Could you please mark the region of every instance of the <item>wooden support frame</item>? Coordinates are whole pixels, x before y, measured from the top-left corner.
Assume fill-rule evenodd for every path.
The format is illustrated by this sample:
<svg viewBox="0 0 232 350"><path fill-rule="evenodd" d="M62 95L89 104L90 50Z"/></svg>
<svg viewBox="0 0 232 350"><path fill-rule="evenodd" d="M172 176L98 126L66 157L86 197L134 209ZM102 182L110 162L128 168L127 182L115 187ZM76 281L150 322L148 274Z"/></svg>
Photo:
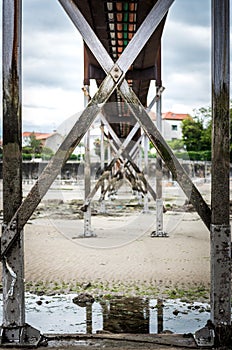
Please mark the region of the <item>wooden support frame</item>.
<svg viewBox="0 0 232 350"><path fill-rule="evenodd" d="M126 148L124 142L122 148L122 143L119 139L110 125L103 115L101 115L101 118L103 122L107 127L115 143L115 146L112 142L112 146L114 149L115 153L121 155L122 153L124 157L129 160L129 161L132 165L137 173L141 176L143 177L143 181L144 183L154 200L156 200L156 194L152 187L149 183L145 178L144 175L137 165L136 167L134 160L134 155L139 146L143 136L140 137L140 138L129 152L124 148ZM136 123L135 133L137 129L139 124L137 123Z"/></svg>
<svg viewBox="0 0 232 350"><path fill-rule="evenodd" d="M30 217L53 182L58 174L61 168L87 131L104 104L119 85L125 96L128 95L128 90L134 96L126 81L122 83L124 76L122 73L119 77L118 65L114 63L97 37L80 12L71 0L58 0L62 5L82 35L84 40L99 61L103 68L108 73L96 94L95 94L82 114L65 139L48 165L44 170L26 198L13 217L6 230L6 237L1 246L1 255L5 256L11 247L18 235L19 230L21 230ZM142 49L170 7L174 0L167 0L163 1L159 0L154 6L150 13L122 54L118 61L125 70L129 69L130 65L132 61ZM196 191L198 196L197 201L201 203L203 207L206 205L198 191ZM17 229L12 235L12 226L15 227L15 220L17 223ZM152 123L141 104L143 111L148 119ZM139 103L136 108L140 112L141 108ZM190 189L193 187L190 179ZM172 161L173 167L175 171L175 165ZM140 122L140 115L137 117ZM131 61L127 61L130 56ZM132 112L136 115L136 110ZM155 134L157 131L154 126ZM135 98L136 103L139 100ZM129 52L133 52L132 56ZM114 79L116 75L116 82ZM174 157L172 153L171 158Z"/></svg>
<svg viewBox="0 0 232 350"><path fill-rule="evenodd" d="M21 62L22 32L22 0L4 0L3 3L3 215L3 229L1 242L8 239L9 232L3 230L9 223L22 202L22 156L21 152L22 146L22 123L21 119L22 103L22 85ZM4 346L11 346L17 343L17 345L23 347L27 345L37 346L41 340L40 332L29 325L25 323L24 267L24 262L23 229L17 230L17 224L14 220L10 233L17 234L14 245L7 256L5 256L2 262L3 267L2 272L3 294L3 323L0 330L0 344Z"/></svg>
<svg viewBox="0 0 232 350"><path fill-rule="evenodd" d="M129 105L131 111L157 150L163 160L201 217L207 228L211 228L212 246L212 276L213 292L212 303L213 311L212 316L217 326L230 324L230 263L231 234L229 225L228 206L228 152L229 138L227 133L229 129L228 103L229 99L229 42L228 33L229 23L228 19L229 7L229 0L212 0L213 36L213 51L215 55L213 59L213 117L214 125L213 142L214 158L213 162L212 221L211 220L211 211L159 132L150 119L137 97L129 87L125 79L126 72L146 43L172 4L175 0L159 0L155 5L118 60L115 65L90 27L81 14L72 0L58 0L81 33L85 41L95 56L107 75L98 91L88 105L60 147L52 160L43 172L24 202L15 208L6 221L7 226L3 232L1 246L1 256L3 261L8 258L20 239L23 227L55 179L61 168L87 131L98 113L115 89L119 90L123 98ZM4 0L4 4L8 6L9 13L4 16L14 13L14 21L21 16L21 0ZM11 52L8 51L9 45L2 54L7 59L17 57L17 46L10 46ZM223 295L221 295L215 280L216 274L223 285ZM9 34L15 33L12 20ZM23 316L19 316L19 328L24 321ZM20 150L20 145L17 141L16 154ZM8 37L7 44L16 42ZM17 81L12 79L13 86L17 88ZM16 197L20 197L18 184ZM14 334L18 334L22 331L17 328ZM17 135L20 127L17 120ZM220 154L223 154L223 162L220 161ZM226 190L219 193L224 187L226 182ZM20 14L15 12L20 8ZM21 169L19 164L16 169ZM223 128L219 124L223 122ZM21 303L19 307L25 307ZM222 130L226 133L223 136ZM223 308L218 308L219 304ZM221 40L222 36L225 40Z"/></svg>
<svg viewBox="0 0 232 350"><path fill-rule="evenodd" d="M89 195L82 206L82 210L85 212L90 204L93 198L102 184L106 178L108 179L110 175L109 173L117 160L121 158L122 154L125 159L128 159L135 171L139 176L144 184L146 190L150 192L154 200L156 200L156 195L153 189L149 184L141 170L136 166L132 156L135 151L136 147L138 147L139 140L129 152L126 149L134 135L139 128L139 123L137 122L132 129L123 143L119 139L105 117L101 113L101 120L103 124L107 127L110 134L113 140L114 141L108 140L115 153L114 157L110 163L100 177ZM106 191L103 192L104 195L100 198L104 198Z"/></svg>

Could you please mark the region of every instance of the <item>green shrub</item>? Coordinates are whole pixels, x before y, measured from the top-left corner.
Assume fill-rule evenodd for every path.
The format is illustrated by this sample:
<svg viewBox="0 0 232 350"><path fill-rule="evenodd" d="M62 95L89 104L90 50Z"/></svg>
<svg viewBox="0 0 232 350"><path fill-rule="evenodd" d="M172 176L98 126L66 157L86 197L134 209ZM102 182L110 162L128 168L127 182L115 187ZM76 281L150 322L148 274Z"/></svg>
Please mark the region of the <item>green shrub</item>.
<svg viewBox="0 0 232 350"><path fill-rule="evenodd" d="M31 154L23 153L22 154L22 159L25 160L31 160L32 159L32 155Z"/></svg>
<svg viewBox="0 0 232 350"><path fill-rule="evenodd" d="M69 158L69 160L77 160L78 158L78 156L74 154L71 154Z"/></svg>
<svg viewBox="0 0 232 350"><path fill-rule="evenodd" d="M198 151L180 152L175 152L176 157L180 159L186 160L199 161L211 161L211 150L208 150L204 151Z"/></svg>

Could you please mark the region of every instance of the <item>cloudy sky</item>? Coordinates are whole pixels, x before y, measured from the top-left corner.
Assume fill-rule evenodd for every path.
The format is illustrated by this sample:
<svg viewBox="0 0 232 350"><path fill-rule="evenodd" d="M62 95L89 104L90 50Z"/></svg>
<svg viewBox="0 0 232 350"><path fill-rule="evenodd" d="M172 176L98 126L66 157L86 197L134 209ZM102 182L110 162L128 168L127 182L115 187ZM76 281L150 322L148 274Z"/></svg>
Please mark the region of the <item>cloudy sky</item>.
<svg viewBox="0 0 232 350"><path fill-rule="evenodd" d="M23 130L51 131L59 126L67 118L84 108L83 94L81 90L83 82L83 47L82 38L60 5L57 0L23 0ZM163 112L169 111L192 114L194 108L206 107L210 105L211 80L210 75L210 40L211 33L210 24L211 0L175 0L169 12L163 36L163 84L166 88L163 94ZM153 97L151 92L150 99Z"/></svg>

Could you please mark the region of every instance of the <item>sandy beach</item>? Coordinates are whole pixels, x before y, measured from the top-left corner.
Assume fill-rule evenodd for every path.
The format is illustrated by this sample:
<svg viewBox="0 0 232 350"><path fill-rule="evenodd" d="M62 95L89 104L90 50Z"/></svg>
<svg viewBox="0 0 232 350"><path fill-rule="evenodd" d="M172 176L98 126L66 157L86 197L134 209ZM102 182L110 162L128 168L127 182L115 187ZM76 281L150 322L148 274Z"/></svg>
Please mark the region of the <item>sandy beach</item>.
<svg viewBox="0 0 232 350"><path fill-rule="evenodd" d="M84 222L77 209L82 201L80 197L80 191L71 188L51 189L25 227L24 231L25 257L25 275L26 289L33 293L43 294L88 292L94 295L102 295L106 294L150 296L166 298L170 296L189 300L188 290L194 291L192 300L200 300L200 295L206 301L210 287L210 236L208 230L196 212L192 210L184 211L185 198L177 186L164 188L164 204L171 209L164 214L164 230L169 237L151 237L151 233L156 229L156 214L154 201L149 198L149 212L144 212L142 205L138 205L135 198L127 198L129 192L124 193L118 200L106 202L106 214L97 213L96 209L100 203L93 203L94 211L91 224L93 237L83 238ZM209 204L210 198L210 184L202 182L199 186L200 191ZM123 343L123 349L149 349L151 344L141 344ZM107 348L120 348L121 344L117 342L103 345ZM152 344L150 348L167 349L165 345ZM89 348L95 349L94 341ZM71 344L66 344L67 348L72 349ZM168 350L176 348L168 346ZM193 340L192 348L195 348Z"/></svg>
<svg viewBox="0 0 232 350"><path fill-rule="evenodd" d="M209 232L199 217L196 212L181 212L169 211L164 214L164 227L169 237L152 238L150 234L155 228L156 217L155 212L152 208L148 213L138 210L118 215L97 215L92 217L92 229L96 237L80 238L84 228L83 219L75 220L62 217L45 216L36 218L28 223L25 228L25 281L32 285L43 283L47 285L67 285L71 286L91 284L103 289L107 286L114 286L119 289L126 286L133 293L138 286L143 286L143 290L152 289L158 294L173 287L180 288L193 288L197 286L203 286L209 289L210 273L210 253ZM209 184L202 185L202 190L206 197L209 195ZM177 196L179 202L185 201ZM175 192L175 188L170 191Z"/></svg>

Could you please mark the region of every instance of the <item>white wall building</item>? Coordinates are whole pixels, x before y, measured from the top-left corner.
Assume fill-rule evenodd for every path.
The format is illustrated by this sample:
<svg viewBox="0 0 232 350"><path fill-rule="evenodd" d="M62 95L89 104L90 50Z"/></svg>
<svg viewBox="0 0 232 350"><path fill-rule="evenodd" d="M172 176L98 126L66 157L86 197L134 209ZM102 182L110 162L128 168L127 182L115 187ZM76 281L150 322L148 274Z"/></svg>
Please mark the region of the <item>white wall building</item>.
<svg viewBox="0 0 232 350"><path fill-rule="evenodd" d="M191 116L187 114L174 113L169 111L170 112L162 113L162 134L164 138L166 141L170 141L176 139L182 139L182 130L181 126L183 120L191 118ZM155 113L150 113L150 115L155 124L156 118Z"/></svg>

